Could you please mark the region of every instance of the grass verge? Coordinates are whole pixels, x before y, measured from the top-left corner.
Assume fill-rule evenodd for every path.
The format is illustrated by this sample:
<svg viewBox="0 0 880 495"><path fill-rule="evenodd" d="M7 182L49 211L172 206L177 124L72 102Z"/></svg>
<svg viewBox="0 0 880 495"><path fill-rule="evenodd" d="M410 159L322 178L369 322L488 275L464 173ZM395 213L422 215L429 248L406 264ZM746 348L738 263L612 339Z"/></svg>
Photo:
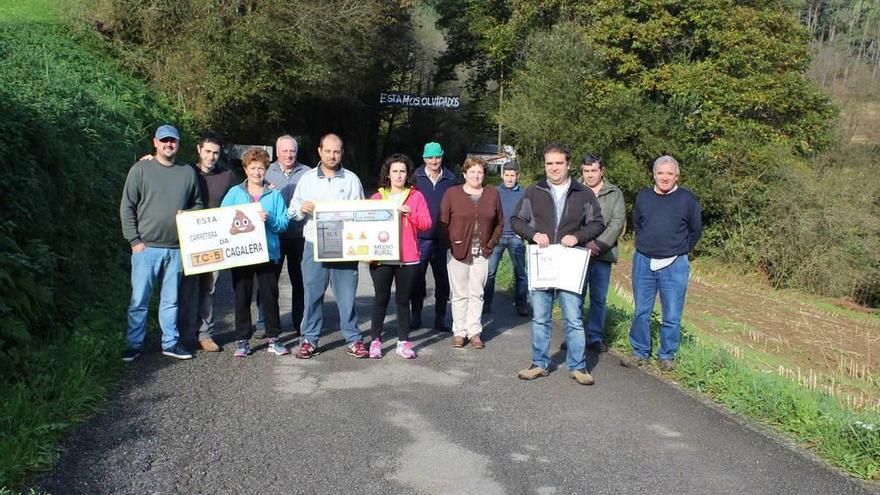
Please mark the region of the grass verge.
<svg viewBox="0 0 880 495"><path fill-rule="evenodd" d="M0 487L13 487L22 481L25 475L52 466L58 455L58 445L73 425L83 420L100 408L109 390L117 380L122 368L118 358L120 318L125 308L117 305L97 308L87 312L71 326L67 336L57 336L38 345L21 351L27 364L21 371L20 379L12 383L0 395Z"/></svg>
<svg viewBox="0 0 880 495"><path fill-rule="evenodd" d="M0 157L0 181L8 186L8 194L0 195L0 461L0 489L10 493L22 487L27 477L52 465L58 455L59 443L74 425L98 409L122 370L118 354L122 346L128 290L128 247L119 234L118 200L128 167L149 148L149 134L159 123L177 122L191 144L190 117L122 69L88 30L78 32L64 24L56 8L64 0L0 1Z"/></svg>
<svg viewBox="0 0 880 495"><path fill-rule="evenodd" d="M679 353L676 357L676 371L666 375L688 388L699 392L749 420L769 426L855 477L867 480L880 480L880 415L870 411L857 412L845 408L834 398L822 392L805 389L784 376L752 368L747 361L737 358L718 340L702 336L694 325L685 322L682 329L682 341ZM633 315L632 296L612 286L607 299L606 339L612 347L624 355L632 351L628 341L629 328ZM509 257L504 257L499 265L496 282L497 290L510 290L512 286L512 272ZM659 313L655 312L652 318L652 329L654 348L658 348Z"/></svg>

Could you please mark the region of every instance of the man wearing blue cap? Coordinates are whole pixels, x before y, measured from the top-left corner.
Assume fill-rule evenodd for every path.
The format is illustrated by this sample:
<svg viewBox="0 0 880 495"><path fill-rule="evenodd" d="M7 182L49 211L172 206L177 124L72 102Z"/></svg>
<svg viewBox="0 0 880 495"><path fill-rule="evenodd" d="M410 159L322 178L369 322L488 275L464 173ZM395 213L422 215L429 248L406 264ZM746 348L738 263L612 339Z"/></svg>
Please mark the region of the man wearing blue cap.
<svg viewBox="0 0 880 495"><path fill-rule="evenodd" d="M420 258L420 270L412 291L411 304L411 328L416 329L422 326L421 317L426 291L425 277L430 263L435 282L435 316L433 328L437 330L450 331L444 322L450 291L447 269L447 253L448 247L442 239L437 228L441 201L446 191L458 183L456 176L447 168L442 167L443 150L438 142L430 142L424 145L423 155L424 165L415 171L416 187L425 197L433 223L431 229L419 232L418 239Z"/></svg>
<svg viewBox="0 0 880 495"><path fill-rule="evenodd" d="M126 337L127 348L123 353L123 360L127 362L138 358L144 341L148 309L153 287L161 279L159 321L162 332L162 346L164 355L180 359L190 359L193 355L180 344L178 328L178 293L182 268L176 224L176 215L179 211L203 208L203 202L194 168L175 160L180 137L176 128L166 124L157 129L153 141L155 152L152 158L138 161L129 170L122 195L120 213L123 234L131 247L131 272L132 294L129 307Z"/></svg>

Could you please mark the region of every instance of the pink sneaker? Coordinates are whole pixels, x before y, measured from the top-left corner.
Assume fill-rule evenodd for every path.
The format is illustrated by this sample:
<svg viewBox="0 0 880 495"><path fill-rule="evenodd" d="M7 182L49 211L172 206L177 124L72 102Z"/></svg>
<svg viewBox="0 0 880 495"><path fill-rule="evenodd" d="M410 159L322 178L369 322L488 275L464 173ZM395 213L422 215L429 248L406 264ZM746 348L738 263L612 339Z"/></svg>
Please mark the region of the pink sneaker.
<svg viewBox="0 0 880 495"><path fill-rule="evenodd" d="M382 353L381 340L375 339L370 343L369 353L369 357L373 359L378 359L382 358Z"/></svg>
<svg viewBox="0 0 880 495"><path fill-rule="evenodd" d="M415 359L417 356L411 345L410 341L401 341L397 343L396 349L396 353L400 356L405 359Z"/></svg>

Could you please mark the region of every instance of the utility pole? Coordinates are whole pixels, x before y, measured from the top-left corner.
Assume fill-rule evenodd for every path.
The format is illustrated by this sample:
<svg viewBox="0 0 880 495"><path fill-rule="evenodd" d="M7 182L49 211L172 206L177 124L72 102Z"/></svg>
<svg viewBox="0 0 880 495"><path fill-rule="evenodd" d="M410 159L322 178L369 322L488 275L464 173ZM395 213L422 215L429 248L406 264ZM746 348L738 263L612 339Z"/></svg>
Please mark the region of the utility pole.
<svg viewBox="0 0 880 495"><path fill-rule="evenodd" d="M503 87L504 83L503 76L503 69L500 76L499 89L499 97L498 124L497 147L497 152L499 155L503 154L502 141L502 125L501 116L503 101Z"/></svg>

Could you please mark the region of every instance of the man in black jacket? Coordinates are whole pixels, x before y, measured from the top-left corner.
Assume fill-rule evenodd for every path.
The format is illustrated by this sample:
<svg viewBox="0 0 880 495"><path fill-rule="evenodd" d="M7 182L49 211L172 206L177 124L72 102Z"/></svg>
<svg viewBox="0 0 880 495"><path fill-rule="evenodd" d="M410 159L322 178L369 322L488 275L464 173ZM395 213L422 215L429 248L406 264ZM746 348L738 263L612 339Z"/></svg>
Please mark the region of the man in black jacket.
<svg viewBox="0 0 880 495"><path fill-rule="evenodd" d="M550 142L543 150L546 178L528 187L511 218L511 226L517 234L541 247L558 244L568 247L584 247L604 231L600 206L595 195L589 188L571 179L569 175L571 156L570 150L565 144ZM590 385L595 382L586 369L585 358L585 335L582 316L583 294L557 289L534 289L529 293L533 311L532 332L532 362L529 368L519 372L518 378L529 380L548 375L550 364L549 352L552 327L552 308L554 299L558 298L565 322L567 353L566 363L571 377L581 384Z"/></svg>

